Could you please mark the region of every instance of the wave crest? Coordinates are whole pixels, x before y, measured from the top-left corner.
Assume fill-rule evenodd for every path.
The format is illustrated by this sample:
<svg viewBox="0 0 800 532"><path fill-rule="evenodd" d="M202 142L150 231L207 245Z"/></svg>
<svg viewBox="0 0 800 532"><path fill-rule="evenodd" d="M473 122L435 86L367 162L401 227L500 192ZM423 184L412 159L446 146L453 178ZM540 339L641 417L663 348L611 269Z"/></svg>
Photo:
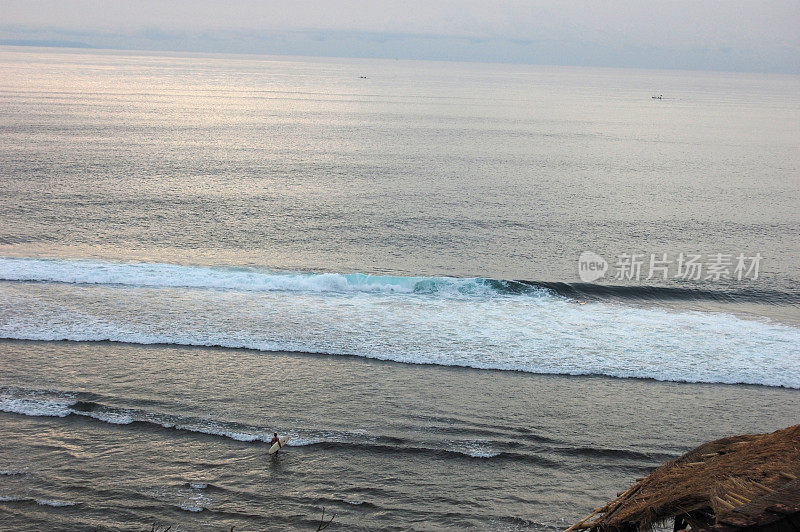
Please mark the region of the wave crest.
<svg viewBox="0 0 800 532"><path fill-rule="evenodd" d="M331 293L436 294L462 296L484 296L493 294L540 293L545 289L520 282L479 278L433 277L375 275L359 273L314 273L278 272L253 268L205 267L158 263L132 263L80 260L66 260L0 257L0 280L10 281L51 282L76 284L238 290L262 292L274 291Z"/></svg>

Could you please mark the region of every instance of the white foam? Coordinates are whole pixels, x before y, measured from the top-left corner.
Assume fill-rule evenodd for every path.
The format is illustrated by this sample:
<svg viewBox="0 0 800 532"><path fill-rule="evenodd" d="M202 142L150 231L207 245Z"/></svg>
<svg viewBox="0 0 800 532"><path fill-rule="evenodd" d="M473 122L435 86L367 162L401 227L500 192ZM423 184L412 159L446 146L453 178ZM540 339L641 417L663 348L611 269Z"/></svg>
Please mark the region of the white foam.
<svg viewBox="0 0 800 532"><path fill-rule="evenodd" d="M205 509L203 507L186 504L181 504L177 506L182 510L190 512L201 512Z"/></svg>
<svg viewBox="0 0 800 532"><path fill-rule="evenodd" d="M0 496L0 502L24 502L28 501L33 502L41 506L60 507L67 507L74 506L78 503L69 501L63 501L48 499L31 499L23 497L5 496Z"/></svg>
<svg viewBox="0 0 800 532"><path fill-rule="evenodd" d="M41 400L18 398L7 396L0 396L0 411L21 414L29 416L58 417L65 417L71 413L70 407L72 403L54 400Z"/></svg>
<svg viewBox="0 0 800 532"><path fill-rule="evenodd" d="M250 432L232 430L219 423L212 421L178 424L172 423L155 414L144 412L137 414L131 411L106 411L100 410L86 411L74 409L75 401L65 401L59 398L45 397L22 397L0 396L0 411L38 417L65 417L69 415L78 415L95 419L110 424L127 425L140 420L169 428L224 437L243 442L264 441L269 441L271 435L265 432L256 431ZM13 470L0 471L0 475L9 475L25 474Z"/></svg>
<svg viewBox="0 0 800 532"><path fill-rule="evenodd" d="M479 442L458 442L451 448L456 452L475 458L492 458L500 455L501 453L490 448Z"/></svg>
<svg viewBox="0 0 800 532"><path fill-rule="evenodd" d="M289 440L286 445L291 446L299 447L315 445L330 440L326 440L321 438L307 437L305 438L297 436L291 436Z"/></svg>
<svg viewBox="0 0 800 532"><path fill-rule="evenodd" d="M55 507L64 507L73 506L77 504L74 502L62 501L46 499L35 499L35 502L40 505Z"/></svg>
<svg viewBox="0 0 800 532"><path fill-rule="evenodd" d="M93 411L87 412L72 409L76 401L59 398L46 398L41 396L25 397L17 397L3 394L0 398L0 411L38 417L65 417L72 414L89 417L112 424L126 425L135 421L131 413L108 411Z"/></svg>
<svg viewBox="0 0 800 532"><path fill-rule="evenodd" d="M177 429L212 435L221 436L242 442L265 441L266 435L230 430L220 425L209 422L202 424L182 424L173 426ZM172 428L172 426L167 424L161 424L167 428Z"/></svg>
<svg viewBox="0 0 800 532"><path fill-rule="evenodd" d="M454 295L486 294L495 291L484 279L474 278L427 277L408 277L360 274L275 272L250 268L219 268L156 263L131 263L84 260L61 260L0 257L0 280L52 282L82 284L116 285L146 287L171 287L223 289L255 291L347 292L398 293L438 293Z"/></svg>
<svg viewBox="0 0 800 532"><path fill-rule="evenodd" d="M473 294L462 297L438 297L402 292L228 291L200 290L189 293L183 288L129 288L64 284L6 285L0 293L0 337L24 340L116 341L143 344L157 343L351 355L414 364L431 364L538 373L646 378L670 381L755 384L800 388L800 329L768 321L746 320L729 314L679 311L601 303L574 305L559 297L522 295ZM260 439L265 435L231 431L224 427L190 427L186 430L208 431L244 441Z"/></svg>
<svg viewBox="0 0 800 532"><path fill-rule="evenodd" d="M91 412L84 415L91 417L107 423L114 424L125 425L133 423L135 420L131 414L119 412ZM83 412L75 412L80 414L84 414Z"/></svg>
<svg viewBox="0 0 800 532"><path fill-rule="evenodd" d="M179 504L178 507L184 511L193 512L200 512L206 509L212 500L201 492L197 491L193 491L189 497L189 501Z"/></svg>

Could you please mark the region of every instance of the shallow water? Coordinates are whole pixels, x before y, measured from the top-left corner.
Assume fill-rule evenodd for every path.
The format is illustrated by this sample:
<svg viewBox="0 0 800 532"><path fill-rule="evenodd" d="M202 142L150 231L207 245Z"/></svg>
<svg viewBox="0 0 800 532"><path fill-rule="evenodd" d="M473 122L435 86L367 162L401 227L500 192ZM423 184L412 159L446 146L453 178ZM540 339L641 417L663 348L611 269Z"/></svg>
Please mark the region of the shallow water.
<svg viewBox="0 0 800 532"><path fill-rule="evenodd" d="M503 530L561 528L657 465L706 440L733 433L771 431L796 421L800 398L795 391L769 387L663 383L650 380L552 376L383 362L351 357L256 352L247 350L93 343L3 341L0 416L5 436L0 452L2 523L6 526L144 528L155 522L191 529L207 527L253 529L284 526L313 528L324 506L340 529L427 529L468 527ZM266 453L273 430L292 436L288 447L272 458Z"/></svg>

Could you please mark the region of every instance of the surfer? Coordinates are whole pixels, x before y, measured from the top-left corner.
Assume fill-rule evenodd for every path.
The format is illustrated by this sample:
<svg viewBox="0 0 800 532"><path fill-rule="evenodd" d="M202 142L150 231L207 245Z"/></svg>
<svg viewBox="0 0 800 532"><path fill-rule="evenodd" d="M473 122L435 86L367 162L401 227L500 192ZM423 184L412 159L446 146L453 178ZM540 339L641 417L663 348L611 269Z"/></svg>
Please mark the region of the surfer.
<svg viewBox="0 0 800 532"><path fill-rule="evenodd" d="M280 446L281 448L281 443L277 433L274 433L273 436L272 440L270 442L271 445L278 444L278 450L275 451L275 453L279 452Z"/></svg>

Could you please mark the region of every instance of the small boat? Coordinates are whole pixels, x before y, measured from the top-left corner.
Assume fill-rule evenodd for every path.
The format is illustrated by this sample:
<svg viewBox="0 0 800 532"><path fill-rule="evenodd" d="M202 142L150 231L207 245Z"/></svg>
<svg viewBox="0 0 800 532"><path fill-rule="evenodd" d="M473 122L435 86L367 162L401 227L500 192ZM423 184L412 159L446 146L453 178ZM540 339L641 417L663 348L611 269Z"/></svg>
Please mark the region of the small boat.
<svg viewBox="0 0 800 532"><path fill-rule="evenodd" d="M653 99L657 99L659 100L663 99L663 95L657 95L659 96L654 96L650 97Z"/></svg>

